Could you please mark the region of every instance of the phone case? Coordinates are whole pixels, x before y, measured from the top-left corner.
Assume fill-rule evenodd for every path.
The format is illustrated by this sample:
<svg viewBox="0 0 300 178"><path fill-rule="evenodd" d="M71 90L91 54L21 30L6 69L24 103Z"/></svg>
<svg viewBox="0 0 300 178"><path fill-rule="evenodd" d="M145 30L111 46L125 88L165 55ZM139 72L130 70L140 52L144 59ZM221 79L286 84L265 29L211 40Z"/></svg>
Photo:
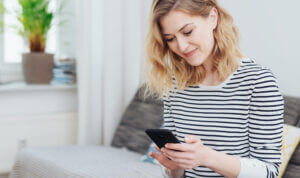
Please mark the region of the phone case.
<svg viewBox="0 0 300 178"><path fill-rule="evenodd" d="M147 129L145 132L159 148L163 148L166 143L180 143L180 141L174 136L170 130L166 129Z"/></svg>

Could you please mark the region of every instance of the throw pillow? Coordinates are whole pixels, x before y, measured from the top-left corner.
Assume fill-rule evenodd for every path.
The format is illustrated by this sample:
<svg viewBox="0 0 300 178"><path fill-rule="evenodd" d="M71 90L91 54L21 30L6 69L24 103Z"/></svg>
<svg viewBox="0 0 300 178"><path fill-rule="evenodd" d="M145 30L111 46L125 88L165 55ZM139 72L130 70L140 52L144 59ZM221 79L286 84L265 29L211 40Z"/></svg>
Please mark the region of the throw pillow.
<svg viewBox="0 0 300 178"><path fill-rule="evenodd" d="M287 166L289 161L295 150L300 141L300 128L295 127L290 125L284 124L284 129L282 143L282 163L280 168L279 177L280 178L281 178Z"/></svg>

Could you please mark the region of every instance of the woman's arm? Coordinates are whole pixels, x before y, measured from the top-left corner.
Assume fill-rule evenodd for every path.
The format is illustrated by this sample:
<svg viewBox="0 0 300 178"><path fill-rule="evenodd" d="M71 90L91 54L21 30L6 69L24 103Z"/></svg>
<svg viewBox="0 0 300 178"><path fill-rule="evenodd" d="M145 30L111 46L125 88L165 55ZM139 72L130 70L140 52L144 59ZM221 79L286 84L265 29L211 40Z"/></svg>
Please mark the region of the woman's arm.
<svg viewBox="0 0 300 178"><path fill-rule="evenodd" d="M204 166L226 177L231 178L235 178L239 175L241 167L241 162L239 157L228 155L224 153L216 151L212 149L208 149L211 151L207 152L208 155L206 163Z"/></svg>
<svg viewBox="0 0 300 178"><path fill-rule="evenodd" d="M217 173L229 178L247 178L251 177L260 178L266 178L267 176L266 165L267 163L260 161L256 159L246 158L242 158L235 156L229 155L222 152L219 152L212 149L208 149L207 154L206 160L203 162L205 162L203 166L204 166L212 170Z"/></svg>
<svg viewBox="0 0 300 178"><path fill-rule="evenodd" d="M249 157L245 158L240 158L240 172L237 177L242 178L252 177L261 178L266 178L277 177L279 173L279 169L281 161L281 148L283 128L283 119L284 105L282 96L280 92L275 78L270 69L263 68L255 81L250 103L248 127L250 152ZM225 168L222 168L222 160L231 159L225 158L231 156L223 156L219 153L214 153L211 157L208 167L221 174L225 171L231 168L226 168L229 164L223 164ZM237 162L234 161L229 163L235 164Z"/></svg>
<svg viewBox="0 0 300 178"><path fill-rule="evenodd" d="M283 125L284 101L277 84L277 81L271 70L266 68L262 67L261 71L257 74L250 102L249 118L248 122L249 142L250 149L249 160L255 160L264 164L266 177L269 178L278 176L281 162L281 149L282 145Z"/></svg>
<svg viewBox="0 0 300 178"><path fill-rule="evenodd" d="M166 148L163 149L163 154L170 158L174 161L181 167L185 169L191 169L199 166L203 166L209 168L214 171L226 177L233 178L237 178L240 172L241 166L240 158L216 151L209 147L202 144L201 140L196 136L190 135L185 138L185 144L169 144L171 143L166 144ZM183 152L173 151L179 150ZM175 170L174 173L175 175Z"/></svg>
<svg viewBox="0 0 300 178"><path fill-rule="evenodd" d="M186 169L191 169L199 166L203 166L209 168L215 172L220 174L226 177L233 178L247 178L251 177L260 178L267 178L267 173L266 166L268 163L263 162L256 159L246 158L242 158L235 156L229 155L225 153L216 151L209 147L202 144L201 140L196 136L190 135L185 138L186 143L182 144L172 144L168 143L161 153L168 157L173 161L180 167ZM180 150L182 152L174 151L176 150ZM173 174L175 175L176 171L175 170Z"/></svg>

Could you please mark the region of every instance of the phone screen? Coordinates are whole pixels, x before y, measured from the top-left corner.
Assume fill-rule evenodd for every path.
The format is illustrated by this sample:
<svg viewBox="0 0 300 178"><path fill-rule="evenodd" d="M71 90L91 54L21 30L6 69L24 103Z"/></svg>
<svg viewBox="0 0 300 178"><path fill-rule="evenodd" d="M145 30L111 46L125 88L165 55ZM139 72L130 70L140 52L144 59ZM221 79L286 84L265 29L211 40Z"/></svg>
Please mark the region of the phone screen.
<svg viewBox="0 0 300 178"><path fill-rule="evenodd" d="M180 143L180 142L173 134L170 130L166 129L148 129L145 131L147 134L151 139L160 149L165 146L166 143Z"/></svg>

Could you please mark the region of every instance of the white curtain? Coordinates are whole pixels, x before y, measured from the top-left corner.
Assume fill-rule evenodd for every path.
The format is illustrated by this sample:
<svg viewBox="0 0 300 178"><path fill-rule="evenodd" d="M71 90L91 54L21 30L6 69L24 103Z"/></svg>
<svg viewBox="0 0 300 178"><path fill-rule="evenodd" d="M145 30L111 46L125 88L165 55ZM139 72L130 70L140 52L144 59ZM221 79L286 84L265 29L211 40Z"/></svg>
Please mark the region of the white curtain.
<svg viewBox="0 0 300 178"><path fill-rule="evenodd" d="M99 144L110 145L114 133L118 125L125 108L133 97L141 82L141 69L144 58L144 40L148 18L148 14L152 0L108 0L76 0L76 13L75 17L76 21L76 51L78 79L78 99L79 103L78 110L78 144Z"/></svg>

